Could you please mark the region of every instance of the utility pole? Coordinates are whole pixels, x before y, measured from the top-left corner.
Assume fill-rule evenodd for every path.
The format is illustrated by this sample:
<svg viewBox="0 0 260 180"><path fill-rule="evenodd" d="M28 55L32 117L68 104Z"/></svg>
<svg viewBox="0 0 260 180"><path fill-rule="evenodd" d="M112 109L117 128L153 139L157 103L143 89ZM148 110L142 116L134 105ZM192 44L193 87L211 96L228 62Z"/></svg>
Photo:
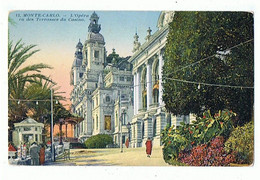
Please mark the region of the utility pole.
<svg viewBox="0 0 260 180"><path fill-rule="evenodd" d="M53 140L54 142L53 137L53 90L51 87L51 133L50 131L51 139L51 160L54 161L55 161L54 147L54 143Z"/></svg>

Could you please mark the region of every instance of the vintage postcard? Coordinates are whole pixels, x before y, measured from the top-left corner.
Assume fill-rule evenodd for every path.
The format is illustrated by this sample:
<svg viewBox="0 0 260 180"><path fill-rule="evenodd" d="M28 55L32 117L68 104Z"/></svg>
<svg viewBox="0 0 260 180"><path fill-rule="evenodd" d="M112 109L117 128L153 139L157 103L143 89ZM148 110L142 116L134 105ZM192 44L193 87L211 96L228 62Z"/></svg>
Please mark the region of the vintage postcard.
<svg viewBox="0 0 260 180"><path fill-rule="evenodd" d="M60 166L81 168L86 166L115 167L209 167L255 167L255 162L255 71L255 32L254 28L255 14L251 11L187 11L171 9L165 10L83 10L14 10L8 13L8 52L7 57L8 71L8 160L9 167L55 167Z"/></svg>
<svg viewBox="0 0 260 180"><path fill-rule="evenodd" d="M249 166L253 165L254 147L254 54L253 13L248 12L144 11L14 11L9 16L8 69L8 84L9 150L11 164L36 165L90 165L149 166L167 166L171 165L190 166Z"/></svg>

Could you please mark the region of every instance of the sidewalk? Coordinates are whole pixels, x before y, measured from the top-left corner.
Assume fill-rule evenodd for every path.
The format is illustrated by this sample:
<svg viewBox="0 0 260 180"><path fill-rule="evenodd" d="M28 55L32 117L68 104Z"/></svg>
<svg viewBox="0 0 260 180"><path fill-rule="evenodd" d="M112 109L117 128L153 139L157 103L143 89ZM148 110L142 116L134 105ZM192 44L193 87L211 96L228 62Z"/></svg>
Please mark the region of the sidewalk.
<svg viewBox="0 0 260 180"><path fill-rule="evenodd" d="M55 161L57 162L45 164L48 165L65 165L72 166L70 165L89 166L168 166L168 164L164 162L163 157L162 150L161 146L157 148L153 148L152 154L150 158L147 157L146 154L145 148L131 148L127 149L125 148L123 149L123 153L121 153L119 148L109 149L79 149L75 150L75 149L71 150L71 160L67 160L65 161L62 159Z"/></svg>

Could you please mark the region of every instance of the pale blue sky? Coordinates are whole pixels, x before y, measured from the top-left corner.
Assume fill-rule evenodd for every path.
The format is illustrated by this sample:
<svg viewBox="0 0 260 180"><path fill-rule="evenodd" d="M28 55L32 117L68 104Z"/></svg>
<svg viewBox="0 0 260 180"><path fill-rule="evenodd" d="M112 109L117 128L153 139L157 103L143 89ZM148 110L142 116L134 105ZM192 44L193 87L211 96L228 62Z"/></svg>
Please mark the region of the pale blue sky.
<svg viewBox="0 0 260 180"><path fill-rule="evenodd" d="M85 41L88 33L89 18L94 11L15 11L10 13L10 17L16 22L16 25L9 25L9 30L10 40L16 42L21 38L26 45L35 44L40 51L33 55L24 65L43 63L53 66L53 70L43 70L42 73L48 76L56 82L61 87L60 91L66 92L65 96L68 97L72 89L70 85L70 73L72 64L74 59L75 47L80 38L82 43ZM156 32L157 28L156 26L160 13L159 11L96 11L96 12L100 18L98 23L101 24L101 29L100 33L104 36L106 44L106 49L108 54L112 52L112 48L115 48L117 53L122 57L131 56L133 47L134 35L137 29L139 37L139 42L144 43L148 27L152 28L152 33ZM68 21L59 21L55 22L51 21L35 21L36 18L32 21L20 21L17 13L22 17L26 14L32 14L36 13L41 15L54 13L60 15L59 19L62 17L70 18L71 14L88 15L83 21L70 22Z"/></svg>
<svg viewBox="0 0 260 180"><path fill-rule="evenodd" d="M94 11L15 11L10 13L10 17L17 23L15 26L9 26L10 38L16 41L21 38L27 44L37 44L39 48L43 51L49 48L53 48L57 49L57 53L64 51L71 51L72 57L75 50L75 46L80 38L82 42L86 40L87 32L88 34L89 17L85 18L85 21L77 22L42 22L35 22L20 21L16 14L23 16L24 13L57 13L61 16L66 15L67 18L72 14L80 14L91 15ZM110 53L112 48L114 47L118 53L122 56L132 55L133 39L136 29L140 37L139 40L143 44L147 31L148 27L151 27L153 34L157 29L156 25L160 12L158 11L96 11L99 17L99 24L101 24L101 33L104 36L108 53Z"/></svg>

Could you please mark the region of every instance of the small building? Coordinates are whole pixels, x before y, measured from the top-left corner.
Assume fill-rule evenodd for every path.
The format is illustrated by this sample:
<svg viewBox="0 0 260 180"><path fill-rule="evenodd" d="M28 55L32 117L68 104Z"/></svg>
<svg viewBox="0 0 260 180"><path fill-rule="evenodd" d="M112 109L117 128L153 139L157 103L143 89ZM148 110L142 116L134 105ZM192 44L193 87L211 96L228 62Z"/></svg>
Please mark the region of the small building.
<svg viewBox="0 0 260 180"><path fill-rule="evenodd" d="M42 132L44 125L43 123L39 123L33 119L32 118L28 118L19 123L14 123L14 127L15 129L13 132L13 142L15 146L19 146L21 144L26 143L30 143L35 142L39 144L40 143L42 143Z"/></svg>

